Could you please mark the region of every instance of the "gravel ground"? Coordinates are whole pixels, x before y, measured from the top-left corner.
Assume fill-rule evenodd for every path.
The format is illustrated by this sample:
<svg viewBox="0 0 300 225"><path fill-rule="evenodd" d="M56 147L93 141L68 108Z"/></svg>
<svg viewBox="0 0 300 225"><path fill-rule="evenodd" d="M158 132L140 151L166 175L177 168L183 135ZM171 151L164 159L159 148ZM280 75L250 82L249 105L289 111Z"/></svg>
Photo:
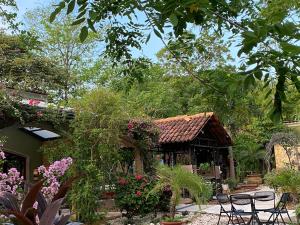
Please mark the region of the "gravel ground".
<svg viewBox="0 0 300 225"><path fill-rule="evenodd" d="M190 213L190 214L185 216L183 220L184 221L186 222L186 225L216 225L218 220L218 216L217 215L207 214L194 213ZM153 217L153 215L150 215L145 217L141 218L136 217L134 220L134 224L137 225L158 225L159 217L162 215L160 215L156 218ZM112 225L123 225L127 223L126 218L118 218L118 219L107 221L107 224ZM227 222L226 217L222 217L220 223L220 225L224 225L228 223Z"/></svg>
<svg viewBox="0 0 300 225"><path fill-rule="evenodd" d="M219 217L217 215L207 214L198 214L191 218L190 219L191 221L186 224L188 225L216 225ZM221 217L220 224L221 225L227 224L227 217Z"/></svg>

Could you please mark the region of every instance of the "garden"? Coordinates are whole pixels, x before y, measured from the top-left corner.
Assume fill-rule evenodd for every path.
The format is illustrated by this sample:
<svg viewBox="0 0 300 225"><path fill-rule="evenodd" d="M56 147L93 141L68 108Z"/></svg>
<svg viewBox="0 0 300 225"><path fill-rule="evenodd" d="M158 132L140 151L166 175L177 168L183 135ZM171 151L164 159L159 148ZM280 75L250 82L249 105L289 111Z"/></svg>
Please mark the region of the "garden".
<svg viewBox="0 0 300 225"><path fill-rule="evenodd" d="M121 0L92 1L82 0L46 0L41 4L18 0L0 0L0 224L31 225L101 225L130 225L258 224L300 224L300 166L299 162L300 124L300 85L299 74L300 40L299 19L300 6L297 1L281 0L264 1L228 0L177 1L173 0L151 1Z"/></svg>

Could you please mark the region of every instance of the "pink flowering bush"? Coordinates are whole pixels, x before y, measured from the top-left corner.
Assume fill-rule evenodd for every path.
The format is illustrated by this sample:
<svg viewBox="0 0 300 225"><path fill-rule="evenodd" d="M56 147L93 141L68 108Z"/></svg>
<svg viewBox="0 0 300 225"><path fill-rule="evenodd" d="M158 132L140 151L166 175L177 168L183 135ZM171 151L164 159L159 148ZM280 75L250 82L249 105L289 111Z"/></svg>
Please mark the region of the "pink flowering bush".
<svg viewBox="0 0 300 225"><path fill-rule="evenodd" d="M22 183L23 185L24 180L23 175L22 177L20 173L16 168L12 168L8 170L8 173L4 173L0 172L0 192L3 191L9 192L19 197L19 194L22 188L21 187ZM5 159L6 159L5 154L2 149L3 149L3 143L0 142L0 164L1 170Z"/></svg>
<svg viewBox="0 0 300 225"><path fill-rule="evenodd" d="M24 180L23 176L21 176L19 170L18 172L16 168L12 168L8 170L8 173L0 173L0 192L3 191L9 192L15 195L19 195L18 194L21 190L22 189L21 186L23 184Z"/></svg>
<svg viewBox="0 0 300 225"><path fill-rule="evenodd" d="M60 186L60 179L66 172L72 164L73 162L72 158L68 157L69 158L64 158L59 161L56 161L48 167L46 167L43 165L38 168L38 172L46 181L45 180L45 185L42 189L42 192L49 202L58 191Z"/></svg>

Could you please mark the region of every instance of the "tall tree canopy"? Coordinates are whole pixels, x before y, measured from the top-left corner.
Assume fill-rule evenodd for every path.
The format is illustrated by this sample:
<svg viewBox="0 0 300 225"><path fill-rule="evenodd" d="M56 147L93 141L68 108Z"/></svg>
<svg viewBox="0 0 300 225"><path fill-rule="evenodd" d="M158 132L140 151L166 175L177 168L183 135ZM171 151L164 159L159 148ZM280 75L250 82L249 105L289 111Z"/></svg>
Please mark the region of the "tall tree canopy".
<svg viewBox="0 0 300 225"><path fill-rule="evenodd" d="M82 24L80 36L81 40L85 40L88 35L89 30L96 31L94 24L98 29L109 25L105 38L107 44L106 51L112 57L118 60L126 58L130 61L132 48L140 49L143 43L147 43L152 32L164 42L164 33L168 32L170 25L173 29L172 35L179 39L189 28L189 23L203 27L210 27L221 34L229 33L240 42L238 56L242 58L240 70L244 75L246 84L254 84L257 79L266 82L275 82L276 84L273 101L272 119L277 120L281 118L283 108L282 102L286 101L287 83L294 85L300 92L299 69L299 61L300 47L298 43L300 38L299 25L299 4L285 0L265 1L234 0L230 1L222 0L218 1L212 0L187 0L183 1L171 0L156 1L152 0L148 1L128 0L117 1L113 0L104 1L70 0L62 0L51 15L50 20L53 21L63 8L67 7L67 13L77 10L77 17L73 24ZM185 60L173 54L181 64L185 65ZM279 5L283 5L278 16L275 12ZM188 74L194 74L187 67ZM199 81L206 83L203 79Z"/></svg>
<svg viewBox="0 0 300 225"><path fill-rule="evenodd" d="M98 34L94 33L90 33L84 43L81 43L79 39L80 27L77 25L71 26L72 22L75 18L71 13L66 19L60 18L51 24L49 20L50 13L52 8L50 6L42 8L40 7L26 13L26 23L28 31L37 38L39 47L35 51L36 54L44 57L49 57L59 65L61 66L62 71L65 75L65 79L63 81L63 86L61 90L60 97L65 100L68 100L70 96L76 95L78 91L84 84L82 76L83 77L88 69L93 66L96 60L99 56L101 36L100 31Z"/></svg>

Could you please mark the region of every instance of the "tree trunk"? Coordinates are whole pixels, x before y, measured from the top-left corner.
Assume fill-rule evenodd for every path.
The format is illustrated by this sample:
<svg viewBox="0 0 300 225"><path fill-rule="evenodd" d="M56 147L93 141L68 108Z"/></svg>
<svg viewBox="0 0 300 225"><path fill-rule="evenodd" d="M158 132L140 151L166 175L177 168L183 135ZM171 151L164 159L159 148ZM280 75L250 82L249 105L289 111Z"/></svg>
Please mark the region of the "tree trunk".
<svg viewBox="0 0 300 225"><path fill-rule="evenodd" d="M229 172L230 178L234 179L236 178L235 175L234 160L232 146L230 146L228 147L229 153Z"/></svg>

